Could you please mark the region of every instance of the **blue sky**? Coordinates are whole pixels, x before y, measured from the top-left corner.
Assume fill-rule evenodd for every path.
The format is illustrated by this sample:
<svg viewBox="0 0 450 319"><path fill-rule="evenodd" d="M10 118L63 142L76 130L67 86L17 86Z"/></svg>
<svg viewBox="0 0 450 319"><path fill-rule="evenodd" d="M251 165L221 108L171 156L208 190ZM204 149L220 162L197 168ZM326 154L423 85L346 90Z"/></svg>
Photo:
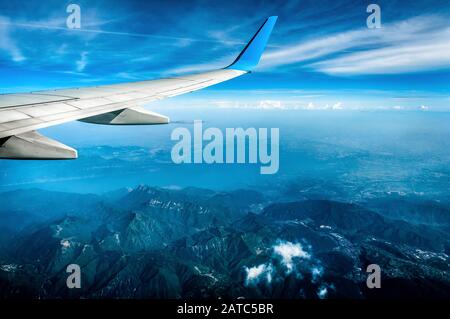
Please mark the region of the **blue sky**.
<svg viewBox="0 0 450 319"><path fill-rule="evenodd" d="M0 92L5 93L59 87L85 86L162 77L223 67L231 62L267 16L278 15L279 19L260 65L253 74L189 95L160 102L157 107L186 107L313 109L351 109L428 110L445 111L450 109L450 3L446 1L311 1L244 1L234 2L212 1L69 1L12 1L0 2ZM66 8L71 2L81 5L81 30L69 30L66 26ZM373 2L381 6L382 29L368 29L366 6Z"/></svg>

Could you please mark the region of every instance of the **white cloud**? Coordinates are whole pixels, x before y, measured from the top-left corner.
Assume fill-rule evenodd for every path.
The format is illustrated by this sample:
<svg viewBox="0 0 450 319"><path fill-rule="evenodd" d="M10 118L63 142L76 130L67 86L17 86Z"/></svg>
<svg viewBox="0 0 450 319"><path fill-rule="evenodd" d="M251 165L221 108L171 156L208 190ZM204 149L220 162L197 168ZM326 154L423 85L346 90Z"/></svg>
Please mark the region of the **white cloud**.
<svg viewBox="0 0 450 319"><path fill-rule="evenodd" d="M281 101L277 100L263 100L259 102L258 108L261 109L285 109L285 107L283 106Z"/></svg>
<svg viewBox="0 0 450 319"><path fill-rule="evenodd" d="M84 51L80 53L80 58L77 62L76 60L76 68L77 72L83 72L86 67L88 63L88 52Z"/></svg>
<svg viewBox="0 0 450 319"><path fill-rule="evenodd" d="M305 65L321 72L336 75L374 74L387 74L412 72L437 69L450 66L450 41L450 23L444 18L437 16L421 16L385 25L380 29L371 29L363 28L344 32L298 43L283 49L273 51L263 56L262 67L268 68L304 62L310 63Z"/></svg>
<svg viewBox="0 0 450 319"><path fill-rule="evenodd" d="M323 286L321 286L318 290L317 294L320 299L322 299L326 298L327 294L328 294L328 290L327 287Z"/></svg>
<svg viewBox="0 0 450 319"><path fill-rule="evenodd" d="M20 62L26 59L13 38L10 34L9 19L0 16L0 51L4 51L11 57L14 62Z"/></svg>
<svg viewBox="0 0 450 319"><path fill-rule="evenodd" d="M334 110L341 110L343 109L342 104L343 103L339 102L335 104L332 106L333 111Z"/></svg>
<svg viewBox="0 0 450 319"><path fill-rule="evenodd" d="M317 292L317 296L321 299L325 299L328 295L330 290L335 291L336 289L336 288L333 283L329 284L325 283L318 288Z"/></svg>
<svg viewBox="0 0 450 319"><path fill-rule="evenodd" d="M318 266L311 268L312 282L317 282L318 279L322 276L323 272L323 268L319 266Z"/></svg>
<svg viewBox="0 0 450 319"><path fill-rule="evenodd" d="M117 77L121 79L132 80L134 81L142 79L140 77L133 74L134 73L124 72L120 72L116 74L116 78Z"/></svg>
<svg viewBox="0 0 450 319"><path fill-rule="evenodd" d="M316 288L319 287L317 292L320 296L325 297L330 289L335 289L334 284L328 284L322 281L324 269L319 260L313 257L311 253L305 250L301 244L282 240L278 240L276 244L272 246L273 253L266 262L252 267L244 267L245 273L245 286L261 284L262 283L271 284L272 281L277 282L283 281L288 276L294 275L297 280L303 280L308 277L307 274L310 274L311 282ZM310 245L307 249L311 249Z"/></svg>
<svg viewBox="0 0 450 319"><path fill-rule="evenodd" d="M236 26L232 27L227 30L216 30L208 32L208 37L216 41L221 44L229 46L244 45L248 44L245 42L240 41L236 41L235 39L230 36L231 30L236 28Z"/></svg>
<svg viewBox="0 0 450 319"><path fill-rule="evenodd" d="M315 105L313 104L315 103L309 102L306 108L308 110L312 110L316 109Z"/></svg>
<svg viewBox="0 0 450 319"><path fill-rule="evenodd" d="M220 69L227 66L232 63L232 61L236 57L230 56L215 60L203 63L194 64L177 66L173 68L163 71L163 75L179 75L191 73L195 73L214 70Z"/></svg>
<svg viewBox="0 0 450 319"><path fill-rule="evenodd" d="M263 278L265 278L269 284L272 280L272 276L273 268L271 264L262 264L257 266L256 266L248 268L249 267L245 267L246 275L246 285L259 283L258 282Z"/></svg>
<svg viewBox="0 0 450 319"><path fill-rule="evenodd" d="M278 244L273 247L274 253L282 257L282 262L286 267L288 272L292 271L293 267L293 258L301 258L308 259L311 257L310 254L303 250L302 245L298 243L296 244L286 241L287 242L282 242Z"/></svg>
<svg viewBox="0 0 450 319"><path fill-rule="evenodd" d="M450 42L444 43L440 41L436 42L432 40L428 42L399 44L392 47L383 48L351 54L345 56L313 64L312 66L325 73L347 75L356 74L388 74L405 73L429 70L433 70L450 66ZM450 28L445 34L441 34L439 37L446 38L450 38Z"/></svg>
<svg viewBox="0 0 450 319"><path fill-rule="evenodd" d="M315 103L311 102L310 102L305 106L303 107L300 105L297 106L296 109L315 110L341 110L343 109L342 102L338 102L334 104L331 107L329 104L321 105L316 105Z"/></svg>
<svg viewBox="0 0 450 319"><path fill-rule="evenodd" d="M327 104L323 104L324 102L320 104L315 104L314 102L310 102L306 103L296 99L294 100L266 100L247 101L231 100L216 100L211 103L219 108L228 109L250 109L273 110L343 110L343 102L337 102L331 105Z"/></svg>
<svg viewBox="0 0 450 319"><path fill-rule="evenodd" d="M63 249L66 249L71 247L71 244L69 240L65 239L64 239L60 241L60 243Z"/></svg>
<svg viewBox="0 0 450 319"><path fill-rule="evenodd" d="M211 102L219 108L252 109L258 109L271 110L275 109L279 110L283 110L287 109L283 101L277 100L265 100L245 102L240 101L224 100L216 100Z"/></svg>

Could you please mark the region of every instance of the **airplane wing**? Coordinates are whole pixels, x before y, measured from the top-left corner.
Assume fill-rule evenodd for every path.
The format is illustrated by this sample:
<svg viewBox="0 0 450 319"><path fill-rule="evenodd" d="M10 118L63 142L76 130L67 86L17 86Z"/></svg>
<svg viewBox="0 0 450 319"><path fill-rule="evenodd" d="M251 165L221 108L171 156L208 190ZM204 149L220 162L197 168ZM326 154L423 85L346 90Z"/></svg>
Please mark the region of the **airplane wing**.
<svg viewBox="0 0 450 319"><path fill-rule="evenodd" d="M146 125L165 124L169 123L169 119L165 116L146 110L140 106L150 102L188 93L226 81L250 72L258 63L278 17L269 17L260 28L234 62L226 68L208 72L163 79L83 88L51 90L26 93L8 94L0 94L0 158L19 159L77 159L77 150L42 135L35 130L75 120L93 123L111 125Z"/></svg>

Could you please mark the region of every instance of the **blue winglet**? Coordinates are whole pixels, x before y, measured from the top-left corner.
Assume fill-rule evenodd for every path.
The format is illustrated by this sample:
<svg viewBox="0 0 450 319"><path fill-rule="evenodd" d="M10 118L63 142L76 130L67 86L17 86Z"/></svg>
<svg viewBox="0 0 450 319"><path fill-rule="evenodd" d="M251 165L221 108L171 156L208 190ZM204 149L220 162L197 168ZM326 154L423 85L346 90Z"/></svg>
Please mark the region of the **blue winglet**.
<svg viewBox="0 0 450 319"><path fill-rule="evenodd" d="M265 48L271 33L276 22L278 17L276 16L272 16L268 18L263 24L234 62L226 68L231 69L240 70L250 72L258 64L262 54Z"/></svg>

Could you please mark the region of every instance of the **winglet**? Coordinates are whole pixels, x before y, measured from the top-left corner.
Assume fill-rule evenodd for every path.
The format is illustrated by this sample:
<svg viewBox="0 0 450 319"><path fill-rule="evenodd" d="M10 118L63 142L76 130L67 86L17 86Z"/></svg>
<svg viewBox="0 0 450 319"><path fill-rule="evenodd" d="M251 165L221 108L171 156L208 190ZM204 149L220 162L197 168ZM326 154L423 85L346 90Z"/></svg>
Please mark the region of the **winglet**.
<svg viewBox="0 0 450 319"><path fill-rule="evenodd" d="M263 24L234 62L226 68L231 69L246 71L250 72L258 64L269 38L278 17L276 16L272 16L268 18Z"/></svg>

